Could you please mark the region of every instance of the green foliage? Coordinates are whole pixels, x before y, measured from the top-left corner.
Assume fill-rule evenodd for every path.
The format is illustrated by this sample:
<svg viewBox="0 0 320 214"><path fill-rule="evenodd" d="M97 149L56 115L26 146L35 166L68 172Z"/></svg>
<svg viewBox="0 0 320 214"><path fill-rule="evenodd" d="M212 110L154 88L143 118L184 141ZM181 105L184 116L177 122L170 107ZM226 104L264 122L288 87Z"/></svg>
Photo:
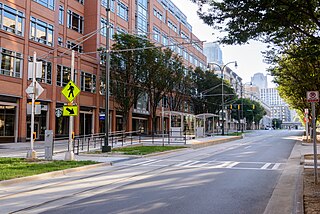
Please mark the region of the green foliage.
<svg viewBox="0 0 320 214"><path fill-rule="evenodd" d="M191 0L191 1L200 3L198 14L199 16L204 22L213 27L227 33L227 35L221 41L227 44L243 44L252 39L268 42L271 42L278 45L289 44L293 44L297 42L302 38L308 38L319 45L320 42L320 38L318 33L320 29L320 24L319 17L320 13L318 0L280 0L276 1L268 0L244 1L234 0L210 1L209 10L205 10L202 5L209 1L205 0Z"/></svg>
<svg viewBox="0 0 320 214"><path fill-rule="evenodd" d="M304 108L310 108L310 103L308 103L306 99L306 95L307 91L320 91L320 59L319 54L311 54L312 52L316 52L320 49L320 45L315 45L305 42L303 46L292 46L288 49L284 55L275 59L277 66L269 70L274 77L274 81L278 86L278 91L281 96L290 106L298 111L299 115L303 116ZM319 115L320 111L319 103L316 103L316 115ZM305 55L308 50L310 54Z"/></svg>
<svg viewBox="0 0 320 214"><path fill-rule="evenodd" d="M97 162L89 161L44 161L38 160L40 161L29 162L25 159L21 158L0 158L0 181L5 180L22 177L34 175L53 171L61 170L82 166L94 164Z"/></svg>
<svg viewBox="0 0 320 214"><path fill-rule="evenodd" d="M179 146L136 146L132 147L127 147L112 149L112 152L120 152L127 155L145 155L158 152L162 152L167 151L179 149L185 148L187 147Z"/></svg>
<svg viewBox="0 0 320 214"><path fill-rule="evenodd" d="M229 105L229 109L231 112L231 117L239 122L240 122L241 119L246 118L246 121L248 125L252 127L253 122L255 122L255 124L259 124L260 120L266 115L266 111L260 103L256 101L248 99L249 98L241 98L236 100L236 101ZM232 109L230 109L230 105L232 105Z"/></svg>
<svg viewBox="0 0 320 214"><path fill-rule="evenodd" d="M276 118L272 119L272 127L275 129L280 129L281 127L282 121L279 119Z"/></svg>
<svg viewBox="0 0 320 214"><path fill-rule="evenodd" d="M194 83L191 92L192 96L192 101L194 106L194 110L195 114L207 113L208 112L218 114L221 109L222 101L222 82L221 78L217 77L217 75L212 72L208 71L204 71L199 68L196 68L191 78ZM228 82L224 81L224 102L226 103L230 102L235 99L236 95L234 91Z"/></svg>

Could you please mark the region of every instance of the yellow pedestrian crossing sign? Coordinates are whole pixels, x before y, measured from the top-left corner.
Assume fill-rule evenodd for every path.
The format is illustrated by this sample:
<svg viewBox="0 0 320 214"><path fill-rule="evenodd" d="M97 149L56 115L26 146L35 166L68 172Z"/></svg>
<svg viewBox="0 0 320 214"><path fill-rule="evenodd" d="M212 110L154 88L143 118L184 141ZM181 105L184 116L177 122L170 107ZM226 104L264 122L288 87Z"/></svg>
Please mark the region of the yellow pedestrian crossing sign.
<svg viewBox="0 0 320 214"><path fill-rule="evenodd" d="M78 106L63 106L63 116L77 116L78 114Z"/></svg>
<svg viewBox="0 0 320 214"><path fill-rule="evenodd" d="M66 98L69 102L72 102L75 98L80 92L80 90L75 84L72 80L70 80L67 85L63 88L62 93Z"/></svg>

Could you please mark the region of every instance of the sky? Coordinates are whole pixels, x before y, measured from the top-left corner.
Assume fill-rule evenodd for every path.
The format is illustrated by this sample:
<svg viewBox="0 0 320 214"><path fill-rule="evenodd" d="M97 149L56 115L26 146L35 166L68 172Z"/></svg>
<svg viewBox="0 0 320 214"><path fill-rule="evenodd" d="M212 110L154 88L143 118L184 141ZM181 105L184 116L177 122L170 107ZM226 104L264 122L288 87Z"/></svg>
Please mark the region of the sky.
<svg viewBox="0 0 320 214"><path fill-rule="evenodd" d="M245 45L220 45L221 51L222 49L223 62L226 63L233 61L237 61L238 66L236 70L231 64L230 68L234 70L243 80L243 84L251 81L251 77L256 73L260 73L267 74L266 69L270 66L263 62L263 56L261 52L265 50L267 45L260 42L254 41L250 41L250 43ZM189 0L171 0L187 17L187 21L191 24L193 33L202 41L211 42L216 41L219 36L219 32L216 31L209 26L203 23L203 21L199 19L198 15L196 13L198 6ZM271 78L268 74L268 87L272 87L275 85L271 82Z"/></svg>

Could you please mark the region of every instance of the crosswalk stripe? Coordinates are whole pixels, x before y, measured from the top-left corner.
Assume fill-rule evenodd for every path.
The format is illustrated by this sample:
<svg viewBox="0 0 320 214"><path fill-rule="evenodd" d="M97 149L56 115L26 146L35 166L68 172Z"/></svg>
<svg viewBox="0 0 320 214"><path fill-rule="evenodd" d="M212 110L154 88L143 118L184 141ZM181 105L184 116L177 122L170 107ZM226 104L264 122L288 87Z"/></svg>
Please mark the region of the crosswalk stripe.
<svg viewBox="0 0 320 214"><path fill-rule="evenodd" d="M231 168L235 166L241 162L234 162L225 167L227 168Z"/></svg>
<svg viewBox="0 0 320 214"><path fill-rule="evenodd" d="M143 164L142 165L146 166L157 163L163 161L161 160L155 160L155 161Z"/></svg>
<svg viewBox="0 0 320 214"><path fill-rule="evenodd" d="M156 160L146 160L148 161L139 162L131 165L133 165L133 166L146 164L147 163L155 161Z"/></svg>
<svg viewBox="0 0 320 214"><path fill-rule="evenodd" d="M266 169L272 164L270 163L265 163L267 164L264 164L264 166L260 168L262 169Z"/></svg>
<svg viewBox="0 0 320 214"><path fill-rule="evenodd" d="M185 167L191 166L196 164L200 162L201 161L195 161L193 162L192 162L186 165L182 165Z"/></svg>
<svg viewBox="0 0 320 214"><path fill-rule="evenodd" d="M276 163L272 168L272 170L275 170L279 168L280 164L281 163Z"/></svg>
<svg viewBox="0 0 320 214"><path fill-rule="evenodd" d="M175 165L176 166L181 166L191 163L193 161L185 161L187 162L183 162L179 164Z"/></svg>

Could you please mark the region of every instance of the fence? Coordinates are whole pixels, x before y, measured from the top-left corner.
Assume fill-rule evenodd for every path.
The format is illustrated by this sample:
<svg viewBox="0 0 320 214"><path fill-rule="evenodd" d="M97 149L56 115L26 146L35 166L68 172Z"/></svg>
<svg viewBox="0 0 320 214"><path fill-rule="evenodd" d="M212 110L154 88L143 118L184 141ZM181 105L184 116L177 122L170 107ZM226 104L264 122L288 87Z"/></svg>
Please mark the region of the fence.
<svg viewBox="0 0 320 214"><path fill-rule="evenodd" d="M118 131L109 133L109 137L108 144L111 148L142 144L147 145L159 145L182 144L186 144L187 140L193 138L193 135L187 135L183 132L177 131L164 132L160 131L146 132L142 133L139 131L126 132L122 131ZM99 150L101 150L105 142L105 133L97 133L95 134L83 135L75 136L73 143L71 148L75 154L79 154L81 152L89 152ZM69 151L68 145L69 137L60 137L58 138L54 138L53 145L53 152L56 153Z"/></svg>

